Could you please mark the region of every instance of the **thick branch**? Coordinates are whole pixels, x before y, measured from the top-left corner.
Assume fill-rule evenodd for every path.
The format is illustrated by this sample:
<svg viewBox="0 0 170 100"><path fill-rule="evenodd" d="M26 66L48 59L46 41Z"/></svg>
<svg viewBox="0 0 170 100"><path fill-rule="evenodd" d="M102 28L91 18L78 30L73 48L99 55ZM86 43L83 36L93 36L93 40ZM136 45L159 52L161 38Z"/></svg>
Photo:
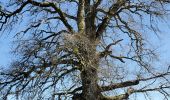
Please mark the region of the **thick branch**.
<svg viewBox="0 0 170 100"><path fill-rule="evenodd" d="M1 9L0 9L0 23L1 23L0 30L2 30L3 26L4 26L4 24L6 24L8 20L11 16L15 16L17 13L20 13L23 9L29 3L28 1L23 3L19 8L12 12L8 11L7 12L4 11L1 11ZM7 12L9 12L7 13Z"/></svg>
<svg viewBox="0 0 170 100"><path fill-rule="evenodd" d="M163 77L170 75L170 72L165 72L167 73L164 73L150 77L146 78L142 78L134 80L122 82L121 83L117 83L106 86L101 87L101 91L104 92L105 91L109 91L115 89L126 87L130 86L137 85L140 83L138 82L145 81L146 81L158 78Z"/></svg>
<svg viewBox="0 0 170 100"><path fill-rule="evenodd" d="M110 96L104 96L103 95L102 100L127 100L129 96L128 94L120 94L122 95L112 96L108 97Z"/></svg>
<svg viewBox="0 0 170 100"><path fill-rule="evenodd" d="M56 7L54 3L50 2L42 2L44 3L34 1L32 0L28 0L30 4L31 3L33 5L41 7L51 7L58 13L61 18L61 20L70 32L73 33L73 29L69 23L67 21L65 15L61 10L60 8Z"/></svg>
<svg viewBox="0 0 170 100"><path fill-rule="evenodd" d="M97 32L96 33L96 37L98 37L103 33L107 26L109 22L112 17L113 16L115 16L118 12L118 11L121 7L122 6L125 4L126 0L117 0L117 2L112 5L106 15L101 23L98 28ZM111 13L112 15L112 16L110 15Z"/></svg>
<svg viewBox="0 0 170 100"><path fill-rule="evenodd" d="M70 15L64 12L63 13L67 18L72 19L76 21L77 21L77 17ZM50 9L47 8L47 9L44 8L43 10L48 12L52 14L59 13L57 12L54 10L54 11Z"/></svg>
<svg viewBox="0 0 170 100"><path fill-rule="evenodd" d="M144 89L140 89L136 90L132 88L128 88L127 92L123 94L115 96L109 96L111 97L107 96L103 96L104 100L127 100L131 94L132 95L134 93L140 93L154 91L158 91L163 89L167 89L170 88L170 86L160 86L156 88ZM165 90L164 92L166 92L168 94Z"/></svg>
<svg viewBox="0 0 170 100"><path fill-rule="evenodd" d="M77 19L78 30L80 33L84 32L85 28L85 21L84 14L85 12L84 11L85 1L83 0L79 0L78 10L77 14L77 18L78 20Z"/></svg>
<svg viewBox="0 0 170 100"><path fill-rule="evenodd" d="M21 12L22 10L29 2L28 1L24 3L23 3L20 8L19 8L13 12L8 15L7 17L9 17Z"/></svg>
<svg viewBox="0 0 170 100"><path fill-rule="evenodd" d="M114 96L109 96L111 97L107 96L103 96L105 100L127 100L129 97L134 91L134 89L132 88L128 88L126 93Z"/></svg>
<svg viewBox="0 0 170 100"><path fill-rule="evenodd" d="M137 80L131 80L133 81L129 81L118 83L112 84L108 86L105 86L101 87L101 90L102 92L111 90L119 88L131 86L140 84L139 83L139 81Z"/></svg>

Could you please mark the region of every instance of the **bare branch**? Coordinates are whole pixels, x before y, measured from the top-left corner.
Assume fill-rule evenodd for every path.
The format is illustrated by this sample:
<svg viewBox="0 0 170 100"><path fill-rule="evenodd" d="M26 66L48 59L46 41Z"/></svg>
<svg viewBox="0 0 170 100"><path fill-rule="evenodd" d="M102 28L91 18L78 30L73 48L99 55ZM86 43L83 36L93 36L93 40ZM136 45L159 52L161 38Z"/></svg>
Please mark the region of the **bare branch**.
<svg viewBox="0 0 170 100"><path fill-rule="evenodd" d="M54 3L50 2L42 2L44 3L34 1L32 0L28 0L30 4L31 3L33 5L41 7L50 7L54 8L55 11L58 12L59 16L60 14L61 20L67 28L70 33L73 33L73 28L70 26L65 17L65 15L61 10L60 8L56 7L56 5Z"/></svg>
<svg viewBox="0 0 170 100"><path fill-rule="evenodd" d="M100 35L103 33L107 26L111 18L117 14L119 9L121 8L121 5L122 7L125 3L125 0L117 0L117 2L115 3L110 7L108 12L107 13L107 14L102 21L98 28L97 32L96 33L96 37L102 36ZM113 16L108 15L110 12L112 15Z"/></svg>

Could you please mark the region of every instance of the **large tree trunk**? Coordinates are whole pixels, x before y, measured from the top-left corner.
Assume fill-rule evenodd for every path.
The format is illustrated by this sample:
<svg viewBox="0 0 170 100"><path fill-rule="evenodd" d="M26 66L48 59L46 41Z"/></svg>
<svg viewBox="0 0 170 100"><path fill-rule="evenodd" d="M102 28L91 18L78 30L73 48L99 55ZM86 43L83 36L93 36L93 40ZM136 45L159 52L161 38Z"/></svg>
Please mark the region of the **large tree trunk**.
<svg viewBox="0 0 170 100"><path fill-rule="evenodd" d="M97 80L98 79L97 74L97 69L90 67L92 68L87 68L87 69L81 72L82 84L83 88L82 86L82 99L87 100L99 100L100 97L99 96L100 94L98 89Z"/></svg>
<svg viewBox="0 0 170 100"><path fill-rule="evenodd" d="M85 36L84 41L86 41L82 43L87 43L82 46L78 48L81 48L79 53L80 55L79 59L82 64L81 68L80 72L81 71L82 88L82 91L81 96L79 95L73 100L99 100L100 98L100 94L98 86L98 73L99 61L99 57L97 57L96 50L96 45L95 40L91 41L90 39L92 38L88 38L88 40ZM83 37L81 40L82 41Z"/></svg>

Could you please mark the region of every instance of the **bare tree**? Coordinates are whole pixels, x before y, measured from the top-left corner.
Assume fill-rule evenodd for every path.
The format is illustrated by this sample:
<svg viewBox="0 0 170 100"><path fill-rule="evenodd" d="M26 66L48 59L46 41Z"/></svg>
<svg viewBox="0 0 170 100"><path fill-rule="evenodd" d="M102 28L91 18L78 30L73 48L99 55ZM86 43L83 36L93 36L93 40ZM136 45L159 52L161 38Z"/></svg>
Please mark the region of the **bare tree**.
<svg viewBox="0 0 170 100"><path fill-rule="evenodd" d="M16 99L33 100L47 99L54 100L68 99L79 100L128 100L130 95L141 93L146 95L157 92L163 95L168 100L170 93L169 91L170 87L170 67L164 66L156 66L153 62L157 60L157 56L155 53L155 49L150 46L147 41L146 35L154 33L157 34L159 31L158 23L165 19L169 12L168 7L170 0L8 0L1 2L0 13L0 30L14 34L16 38L14 42L16 47L13 52L16 56L16 60L11 65L8 70L2 70L0 74L0 97L4 100L8 99L10 97L15 97Z"/></svg>

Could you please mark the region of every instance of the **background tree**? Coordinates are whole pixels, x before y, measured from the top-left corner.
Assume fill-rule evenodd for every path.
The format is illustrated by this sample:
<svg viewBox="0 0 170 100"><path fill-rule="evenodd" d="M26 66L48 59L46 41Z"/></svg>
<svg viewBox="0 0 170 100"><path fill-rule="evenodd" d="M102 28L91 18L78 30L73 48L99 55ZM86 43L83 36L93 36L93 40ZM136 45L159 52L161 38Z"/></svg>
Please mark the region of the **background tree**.
<svg viewBox="0 0 170 100"><path fill-rule="evenodd" d="M8 0L1 2L0 21L0 27L1 31L10 32L15 35L16 41L14 42L16 46L13 52L16 56L16 60L11 65L8 70L2 70L0 80L0 97L4 100L13 96L17 99L33 100L34 99L48 99L53 100L58 98L58 100L62 99L87 100L124 100L128 99L130 95L134 94L143 93L145 94L156 91L160 93L168 100L169 96L170 80L170 74L169 67L165 66L156 66L154 62L158 56L154 53L155 49L151 47L147 41L147 34L158 33L159 29L157 22L165 18L169 12L168 7L170 0Z"/></svg>

